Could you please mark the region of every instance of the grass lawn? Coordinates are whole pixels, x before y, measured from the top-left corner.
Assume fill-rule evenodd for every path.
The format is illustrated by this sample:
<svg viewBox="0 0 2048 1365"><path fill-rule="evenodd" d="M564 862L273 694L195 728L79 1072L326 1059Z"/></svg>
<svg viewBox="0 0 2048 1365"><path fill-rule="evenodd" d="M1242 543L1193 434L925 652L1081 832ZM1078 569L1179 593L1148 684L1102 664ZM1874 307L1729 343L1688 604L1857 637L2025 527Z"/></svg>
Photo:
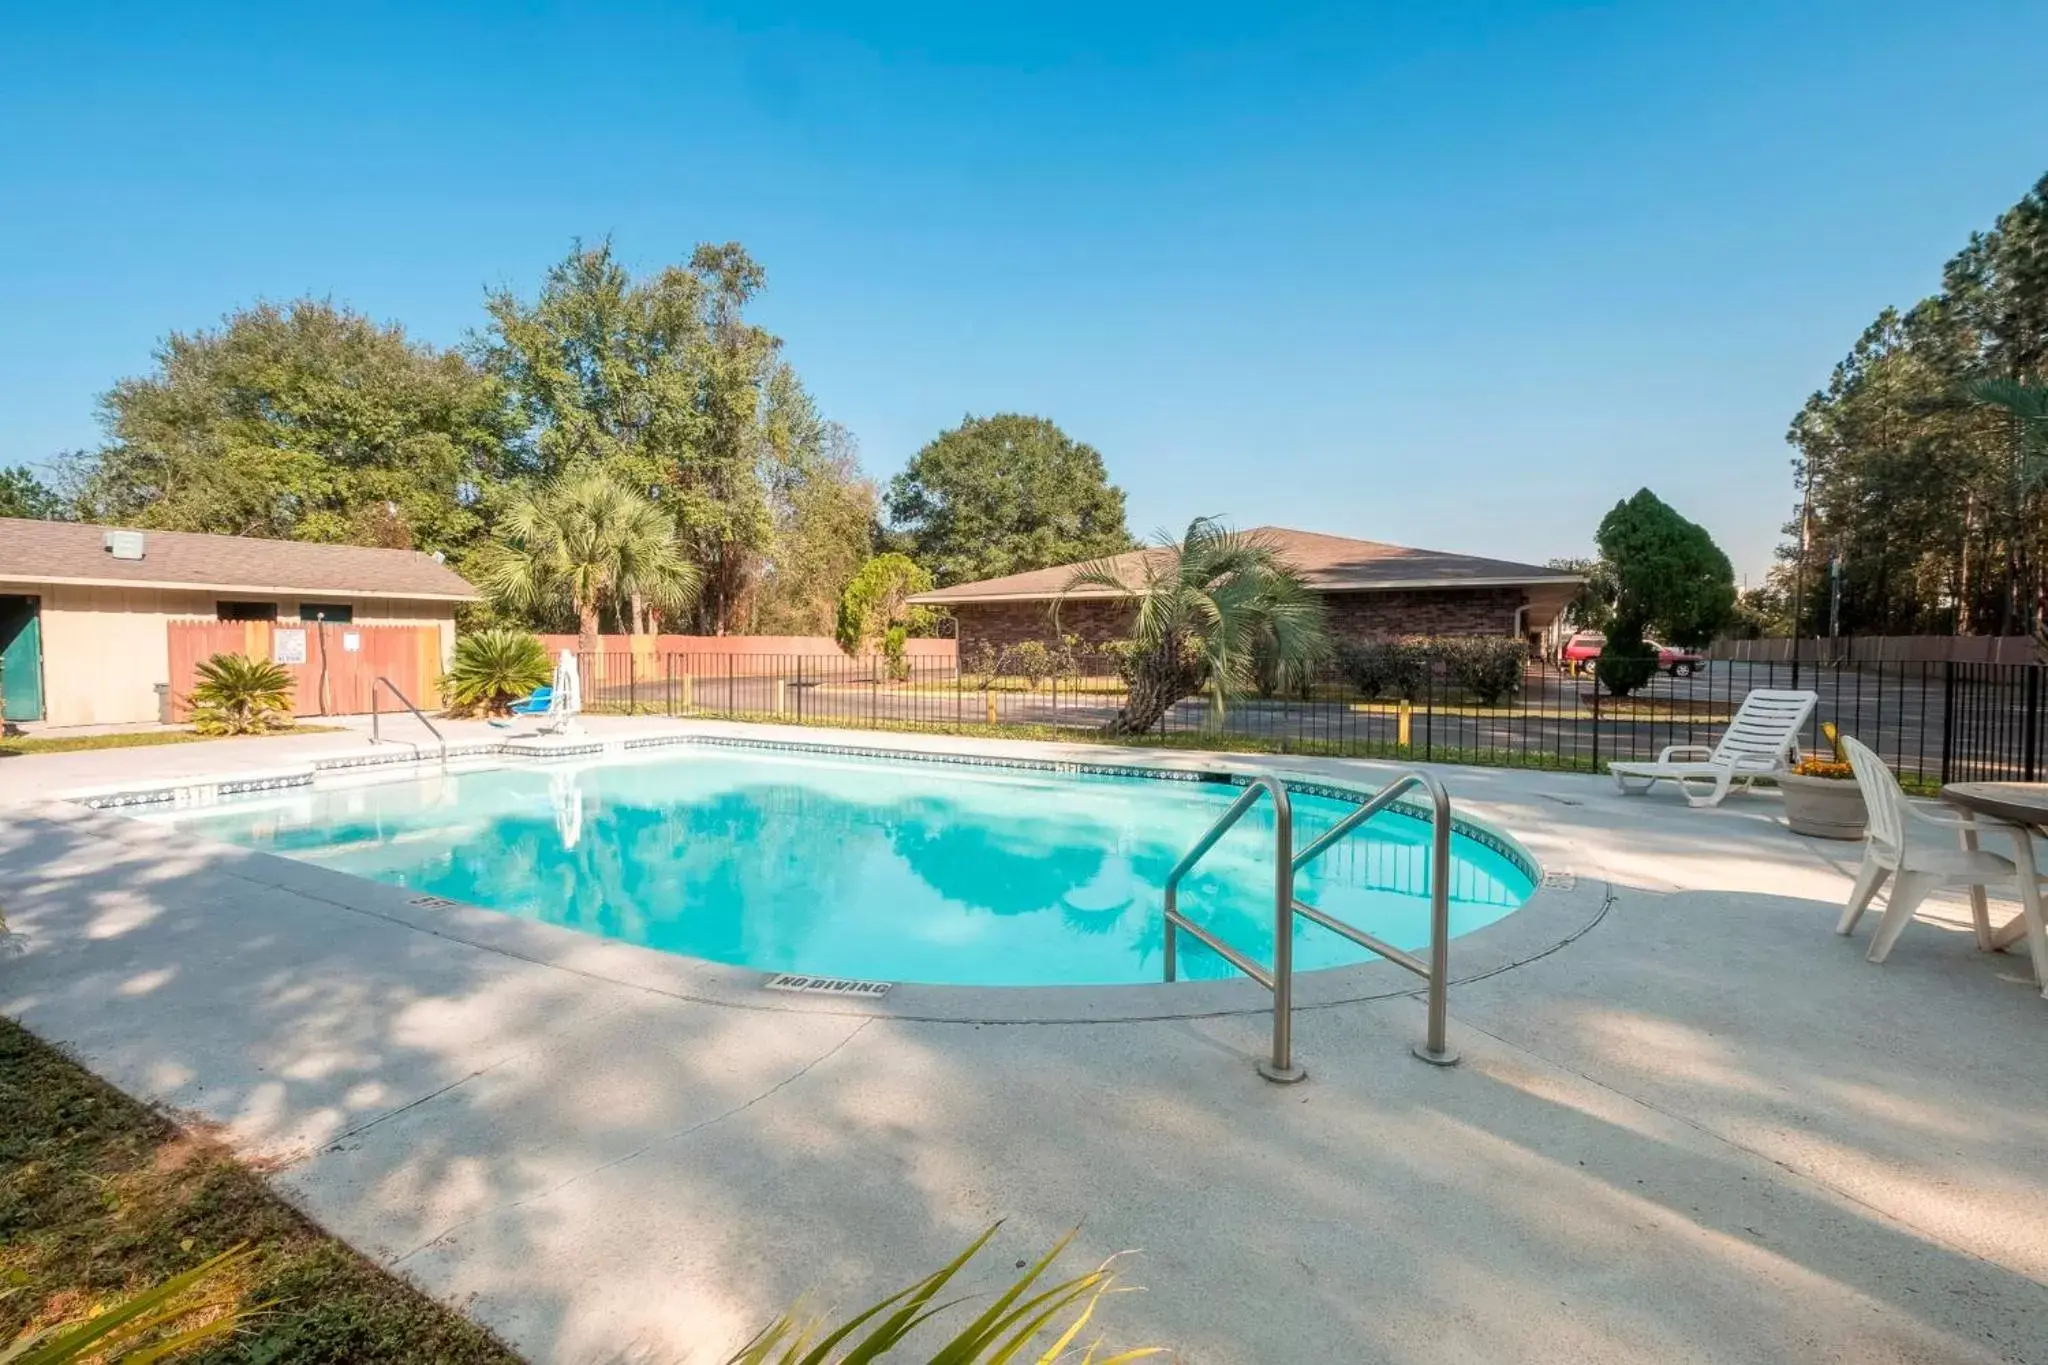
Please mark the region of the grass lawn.
<svg viewBox="0 0 2048 1365"><path fill-rule="evenodd" d="M188 730L166 730L67 736L20 736L0 738L0 757L15 757L39 754L166 745L252 737L207 736ZM274 734L335 733L344 727L316 725L297 725Z"/></svg>
<svg viewBox="0 0 2048 1365"><path fill-rule="evenodd" d="M485 1330L384 1272L304 1219L207 1134L185 1129L106 1084L11 1021L0 1018L0 1351L26 1329L81 1317L241 1243L255 1254L223 1281L198 1291L213 1314L241 1305L269 1304L239 1331L177 1360L215 1363L438 1362L442 1365L512 1365L519 1359Z"/></svg>

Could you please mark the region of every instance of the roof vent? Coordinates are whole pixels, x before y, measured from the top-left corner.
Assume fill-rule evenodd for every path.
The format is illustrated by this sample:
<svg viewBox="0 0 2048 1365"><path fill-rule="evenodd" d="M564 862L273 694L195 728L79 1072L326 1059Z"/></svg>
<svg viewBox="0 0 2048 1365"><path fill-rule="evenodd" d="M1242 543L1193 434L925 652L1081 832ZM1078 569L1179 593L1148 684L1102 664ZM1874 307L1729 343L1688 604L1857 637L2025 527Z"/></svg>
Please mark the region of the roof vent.
<svg viewBox="0 0 2048 1365"><path fill-rule="evenodd" d="M142 532L133 531L109 530L103 534L103 549L117 559L141 561L145 556L145 538Z"/></svg>

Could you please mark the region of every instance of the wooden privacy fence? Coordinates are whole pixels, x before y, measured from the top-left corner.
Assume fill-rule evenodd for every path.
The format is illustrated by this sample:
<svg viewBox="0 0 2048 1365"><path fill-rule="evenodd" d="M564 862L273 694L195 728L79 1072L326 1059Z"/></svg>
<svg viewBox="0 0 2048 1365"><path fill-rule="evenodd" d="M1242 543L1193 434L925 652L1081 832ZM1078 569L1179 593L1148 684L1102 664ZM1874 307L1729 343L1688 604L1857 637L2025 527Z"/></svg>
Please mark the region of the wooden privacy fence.
<svg viewBox="0 0 2048 1365"><path fill-rule="evenodd" d="M2030 636L1865 636L1861 637L1808 638L1795 642L1788 638L1716 641L1708 651L1711 657L1730 661L1784 663L1797 658L1808 663L1941 663L2015 665L2032 665L2044 662L2042 646Z"/></svg>
<svg viewBox="0 0 2048 1365"><path fill-rule="evenodd" d="M293 677L296 714L301 716L361 714L371 710L373 679L383 675L423 709L440 708L441 632L437 625L369 625L299 622L189 620L167 622L173 721L191 718L190 691L197 681L198 665L217 653L237 653L278 663ZM387 709L394 705L387 696L381 704Z"/></svg>

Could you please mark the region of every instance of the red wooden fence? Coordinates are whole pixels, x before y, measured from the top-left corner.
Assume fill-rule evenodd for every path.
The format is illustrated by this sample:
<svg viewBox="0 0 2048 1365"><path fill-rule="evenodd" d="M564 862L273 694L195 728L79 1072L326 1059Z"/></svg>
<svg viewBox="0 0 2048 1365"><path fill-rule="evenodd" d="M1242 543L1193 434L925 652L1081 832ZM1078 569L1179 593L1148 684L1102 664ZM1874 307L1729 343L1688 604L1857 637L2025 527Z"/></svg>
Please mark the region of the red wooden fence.
<svg viewBox="0 0 2048 1365"><path fill-rule="evenodd" d="M384 676L425 711L440 708L441 634L438 626L325 624L295 622L191 620L167 623L174 721L190 718L189 694L197 679L197 666L216 653L237 653L280 663L295 681L295 713L301 716L363 714L372 709L371 690L375 677ZM385 710L395 706L387 693L379 702Z"/></svg>

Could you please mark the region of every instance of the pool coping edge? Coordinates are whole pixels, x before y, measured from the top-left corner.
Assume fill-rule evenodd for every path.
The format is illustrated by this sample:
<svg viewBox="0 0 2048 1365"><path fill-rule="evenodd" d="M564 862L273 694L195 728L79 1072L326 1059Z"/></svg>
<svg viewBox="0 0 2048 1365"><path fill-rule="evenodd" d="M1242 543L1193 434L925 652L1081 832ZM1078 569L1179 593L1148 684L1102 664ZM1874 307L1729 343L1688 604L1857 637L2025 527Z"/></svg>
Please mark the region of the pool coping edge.
<svg viewBox="0 0 2048 1365"><path fill-rule="evenodd" d="M777 974L611 940L465 903L420 904L419 892L201 837L177 825L126 818L163 812L167 803L106 801L94 792L37 803L42 814L125 841L145 830L183 853L202 852L230 874L336 909L371 916L474 948L663 995L739 1009L971 1024L1076 1024L1134 1022L1267 1012L1272 997L1244 978L1174 983L1054 986L972 986L901 982L879 997L798 994L765 989ZM1495 975L1566 945L1599 922L1609 903L1607 885L1540 862L1507 832L1460 816L1454 827L1506 857L1530 875L1534 890L1522 906L1453 940L1452 984ZM1186 763L1098 763L1069 759L691 733L608 741L607 754L694 744L1164 780L1246 782L1253 771L1275 771L1293 792L1359 802L1377 789L1273 764L1239 764L1228 757L1194 752ZM1416 995L1424 983L1392 962L1376 961L1296 973L1295 1007L1305 1009ZM304 781L277 782L284 774L238 774L231 780L184 779L177 787L219 794L190 801L200 806L226 795L312 784L312 768ZM407 755L380 763L342 762L316 771L405 766L438 768ZM1391 810L1425 820L1427 812L1397 803Z"/></svg>

